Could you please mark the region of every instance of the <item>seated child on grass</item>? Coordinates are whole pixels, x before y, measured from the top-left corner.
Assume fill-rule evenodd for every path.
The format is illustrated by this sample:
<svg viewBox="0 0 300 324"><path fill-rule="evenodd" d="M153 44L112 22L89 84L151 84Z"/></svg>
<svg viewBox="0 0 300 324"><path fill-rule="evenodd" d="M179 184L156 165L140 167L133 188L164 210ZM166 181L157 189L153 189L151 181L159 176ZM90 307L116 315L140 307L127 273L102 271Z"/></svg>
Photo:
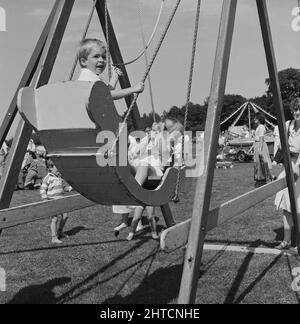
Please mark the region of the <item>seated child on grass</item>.
<svg viewBox="0 0 300 324"><path fill-rule="evenodd" d="M8 154L8 147L6 143L6 141L4 141L1 148L0 149L0 180L2 176L4 171L5 165L5 160Z"/></svg>
<svg viewBox="0 0 300 324"><path fill-rule="evenodd" d="M35 184L38 177L38 165L39 161L38 160L35 152L29 152L28 158L24 167L23 170L25 172L26 176L25 175L24 189L33 189L35 188Z"/></svg>
<svg viewBox="0 0 300 324"><path fill-rule="evenodd" d="M48 159L46 163L48 169L48 173L44 179L40 191L40 193L43 200L51 200L63 197L65 192L70 192L73 188L67 184L61 177L59 172L52 161ZM58 215L52 217L51 225L51 229L52 243L58 244L62 243L61 238L65 238L67 236L63 232L64 227L66 223L68 216L67 212L62 214Z"/></svg>

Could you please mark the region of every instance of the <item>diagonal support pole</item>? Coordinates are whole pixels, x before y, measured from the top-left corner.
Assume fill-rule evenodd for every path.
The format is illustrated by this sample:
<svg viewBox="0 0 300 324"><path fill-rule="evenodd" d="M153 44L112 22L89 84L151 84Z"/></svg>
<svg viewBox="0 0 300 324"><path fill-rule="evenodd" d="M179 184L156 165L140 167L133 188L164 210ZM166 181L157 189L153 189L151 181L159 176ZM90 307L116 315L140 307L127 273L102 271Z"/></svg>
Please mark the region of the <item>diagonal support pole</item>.
<svg viewBox="0 0 300 324"><path fill-rule="evenodd" d="M278 125L284 160L288 190L289 194L293 219L295 227L298 252L300 256L300 216L296 202L297 198L295 194L294 173L291 164L290 152L288 142L284 111L277 68L273 44L267 8L266 1L264 0L256 0L259 17L267 62L269 73L272 92L273 94L274 104L276 108L276 116L278 121Z"/></svg>
<svg viewBox="0 0 300 324"><path fill-rule="evenodd" d="M13 98L9 107L6 113L3 121L0 128L0 147L1 147L9 131L17 113L17 99L18 91L25 86L29 86L37 69L40 58L52 24L55 18L56 13L57 13L60 0L56 0L56 1L51 12L43 30L35 48L26 68Z"/></svg>
<svg viewBox="0 0 300 324"><path fill-rule="evenodd" d="M120 49L109 14L108 15L108 30L110 49L111 54L113 62L120 63L124 63L124 61ZM105 9L105 0L98 0L96 6L97 13L102 27L103 32L106 38L107 33L106 32ZM140 116L139 111L137 105L135 105L132 111L132 117L135 130L143 130L144 128L143 122ZM126 68L123 65L122 68L123 76L119 77L121 88L126 88L131 87L131 85ZM128 107L129 107L133 99L133 94L132 96L126 97L125 100Z"/></svg>
<svg viewBox="0 0 300 324"><path fill-rule="evenodd" d="M220 117L222 108L227 76L234 25L237 4L237 0L224 0L223 5L219 33L216 55L208 107L208 113L205 131L205 150L206 162L203 176L198 179L196 189L191 226L188 244L184 261L184 266L179 295L178 303L186 304L195 302L197 286L199 275L204 242L208 220L208 215L210 204L214 174L220 125Z"/></svg>
<svg viewBox="0 0 300 324"><path fill-rule="evenodd" d="M21 120L18 127L8 159L5 170L0 182L0 209L9 208L10 203L20 170L21 166L32 131L32 128L22 120ZM48 39L49 44L49 50L45 45L44 53L46 50L45 59L42 63L43 64L41 72L38 76L36 74L37 82L36 86L39 87L45 85L49 80L56 58L60 46L75 0L62 0L58 3L62 8L61 13L54 32L52 39ZM50 29L54 27L55 21L52 21Z"/></svg>

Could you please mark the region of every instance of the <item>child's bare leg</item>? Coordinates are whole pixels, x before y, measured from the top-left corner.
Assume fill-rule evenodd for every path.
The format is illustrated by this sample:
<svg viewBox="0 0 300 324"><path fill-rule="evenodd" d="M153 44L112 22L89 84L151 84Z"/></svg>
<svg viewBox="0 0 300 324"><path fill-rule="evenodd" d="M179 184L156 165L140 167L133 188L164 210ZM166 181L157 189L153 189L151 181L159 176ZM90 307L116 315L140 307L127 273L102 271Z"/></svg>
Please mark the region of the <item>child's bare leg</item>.
<svg viewBox="0 0 300 324"><path fill-rule="evenodd" d="M291 239L292 229L294 225L293 222L292 214L285 210L283 211L283 215L284 233L284 241L287 242L291 242Z"/></svg>
<svg viewBox="0 0 300 324"><path fill-rule="evenodd" d="M51 231L52 243L56 243L58 244L63 243L58 239L57 230L58 221L59 217L58 216L54 216L53 218L52 216L51 225Z"/></svg>
<svg viewBox="0 0 300 324"><path fill-rule="evenodd" d="M144 208L144 207L139 206L135 208L134 213L134 214L131 226L131 230L127 238L127 240L132 240L136 231L137 226L142 216L142 215Z"/></svg>
<svg viewBox="0 0 300 324"><path fill-rule="evenodd" d="M135 178L137 182L141 185L143 185L147 179L149 170L149 167L147 166L139 166L136 171Z"/></svg>
<svg viewBox="0 0 300 324"><path fill-rule="evenodd" d="M59 223L58 231L58 235L60 238L64 238L68 236L64 234L63 231L64 228L68 218L68 214L67 213L63 213L61 216L61 219Z"/></svg>
<svg viewBox="0 0 300 324"><path fill-rule="evenodd" d="M122 223L126 224L127 227L129 224L129 219L128 221L129 215L129 213L125 213L123 214L122 215Z"/></svg>
<svg viewBox="0 0 300 324"><path fill-rule="evenodd" d="M292 214L289 212L285 210L283 210L283 217L284 233L284 237L283 241L275 248L282 250L289 249L291 245L291 236L292 232L293 224Z"/></svg>
<svg viewBox="0 0 300 324"><path fill-rule="evenodd" d="M154 211L154 207L150 206L148 206L147 208L146 206L147 215L151 230L152 238L154 239L158 239L159 237L157 233L156 220L155 222Z"/></svg>

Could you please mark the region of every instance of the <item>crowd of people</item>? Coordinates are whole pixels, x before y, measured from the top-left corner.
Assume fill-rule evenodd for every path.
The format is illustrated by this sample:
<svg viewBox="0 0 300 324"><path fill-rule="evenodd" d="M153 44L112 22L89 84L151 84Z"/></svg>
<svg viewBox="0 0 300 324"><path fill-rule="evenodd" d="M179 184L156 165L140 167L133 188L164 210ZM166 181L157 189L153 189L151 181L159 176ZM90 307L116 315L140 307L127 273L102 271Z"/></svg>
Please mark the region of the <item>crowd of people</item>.
<svg viewBox="0 0 300 324"><path fill-rule="evenodd" d="M16 190L31 189L35 189L40 187L43 178L47 172L45 161L45 152L44 147L42 150L34 144L33 140L30 139L22 164L18 177L18 182L15 188ZM10 148L5 140L0 150L0 179L2 177Z"/></svg>
<svg viewBox="0 0 300 324"><path fill-rule="evenodd" d="M46 152L43 150L39 150L34 143L32 139L28 143L27 151L23 160L20 172L19 171L18 181L16 186L16 190L31 190L40 188L42 180L45 176L47 172L46 163Z"/></svg>

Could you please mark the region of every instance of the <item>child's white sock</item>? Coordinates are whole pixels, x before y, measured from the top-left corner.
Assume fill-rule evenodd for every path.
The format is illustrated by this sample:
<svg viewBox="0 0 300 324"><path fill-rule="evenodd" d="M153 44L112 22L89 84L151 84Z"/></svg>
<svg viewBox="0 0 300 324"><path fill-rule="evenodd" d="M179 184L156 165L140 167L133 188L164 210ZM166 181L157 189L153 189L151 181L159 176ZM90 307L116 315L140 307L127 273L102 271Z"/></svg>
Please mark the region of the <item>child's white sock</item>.
<svg viewBox="0 0 300 324"><path fill-rule="evenodd" d="M134 233L132 232L130 232L127 237L127 240L130 241L133 239L134 235Z"/></svg>
<svg viewBox="0 0 300 324"><path fill-rule="evenodd" d="M59 244L64 243L56 237L52 237L52 243L55 244Z"/></svg>
<svg viewBox="0 0 300 324"><path fill-rule="evenodd" d="M154 240L158 240L159 239L159 235L155 232L152 232L151 235Z"/></svg>
<svg viewBox="0 0 300 324"><path fill-rule="evenodd" d="M136 230L138 233L138 231L142 231L144 228L144 226L142 224L141 219L138 223Z"/></svg>
<svg viewBox="0 0 300 324"><path fill-rule="evenodd" d="M128 224L122 223L120 225L114 228L114 231L120 231L128 226L126 225Z"/></svg>

